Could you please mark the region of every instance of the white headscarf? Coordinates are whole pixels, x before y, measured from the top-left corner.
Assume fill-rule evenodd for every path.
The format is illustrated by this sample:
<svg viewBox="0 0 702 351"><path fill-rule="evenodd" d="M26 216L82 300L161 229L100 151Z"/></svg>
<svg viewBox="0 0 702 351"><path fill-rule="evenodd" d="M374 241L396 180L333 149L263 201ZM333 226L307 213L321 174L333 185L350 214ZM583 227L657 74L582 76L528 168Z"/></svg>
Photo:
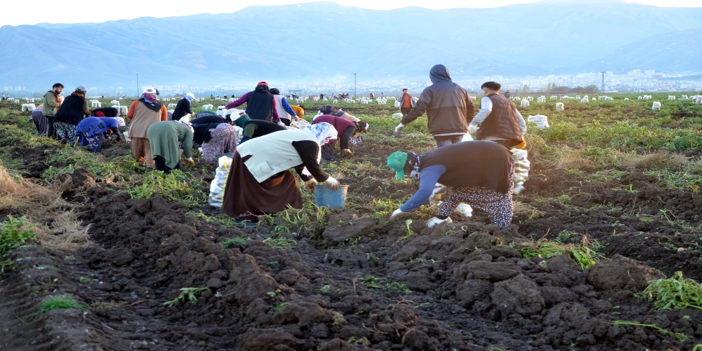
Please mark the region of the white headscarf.
<svg viewBox="0 0 702 351"><path fill-rule="evenodd" d="M313 134L315 139L320 145L324 145L333 140L337 139L337 131L330 123L324 122L313 124L306 127L303 129Z"/></svg>

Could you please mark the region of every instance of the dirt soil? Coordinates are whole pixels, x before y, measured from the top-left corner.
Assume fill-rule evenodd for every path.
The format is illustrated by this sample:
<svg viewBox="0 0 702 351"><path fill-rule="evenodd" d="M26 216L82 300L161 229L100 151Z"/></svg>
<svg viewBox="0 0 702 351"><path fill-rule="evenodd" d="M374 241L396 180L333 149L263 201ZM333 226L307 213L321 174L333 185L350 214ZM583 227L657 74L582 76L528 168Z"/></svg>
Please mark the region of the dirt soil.
<svg viewBox="0 0 702 351"><path fill-rule="evenodd" d="M687 277L702 281L701 235L684 223L699 225L702 200L699 194L663 189L654 178L635 172L611 181L583 183L561 170L546 169L536 157L525 192L517 197L517 211L513 224L504 230L490 224L487 216L477 211L472 218L455 218L454 223L429 230L417 217L407 229L404 220L390 222L373 218L371 205L332 211L322 232L290 233L297 243L292 249L278 248L262 241L274 231L265 227L230 229L184 214L192 209L159 198L132 200L114 184L96 181L88 171L79 169L64 178L61 197L77 211L91 238L89 245L70 253L39 246L24 247L15 251L16 268L3 276L0 288L0 349L5 350L398 350L687 350L702 342L702 310L658 310L638 296L648 280L682 270ZM584 272L570 256L524 259L517 244L565 236L575 243L585 240L601 243L602 260ZM379 189L371 179L392 176L388 170L359 180L348 176L349 199L360 203L371 194L385 193L394 198L412 194L415 184L403 185L394 190ZM25 179L36 179L49 165L49 150L20 145L0 145L22 158ZM71 295L89 308L56 310L34 318L42 299L51 295ZM378 144L363 143L354 156L379 162L392 151ZM187 287L205 287L195 302L165 306ZM617 320L651 324L688 337L683 341L653 328L612 325ZM113 144L102 151L108 156L129 154L126 144ZM368 284L370 275L406 285ZM198 210L213 216L221 211L204 203ZM221 243L235 237L254 239L224 247ZM215 171L192 175L211 180ZM0 213L2 219L18 213ZM666 210L674 219L659 215Z"/></svg>

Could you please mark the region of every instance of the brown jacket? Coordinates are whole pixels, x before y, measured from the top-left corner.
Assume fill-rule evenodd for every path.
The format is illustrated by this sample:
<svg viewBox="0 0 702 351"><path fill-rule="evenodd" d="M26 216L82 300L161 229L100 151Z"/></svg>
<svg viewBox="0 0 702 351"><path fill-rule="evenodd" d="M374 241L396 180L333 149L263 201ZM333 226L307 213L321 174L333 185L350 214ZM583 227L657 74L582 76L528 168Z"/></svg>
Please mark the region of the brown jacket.
<svg viewBox="0 0 702 351"><path fill-rule="evenodd" d="M426 112L428 120L428 126L429 130L432 135L452 134L465 134L468 130L468 125L474 113L474 106L471 98L465 89L452 81L448 70L442 65L435 65L430 72L430 77L433 83L432 85L424 89L415 106L402 120L402 124L408 124Z"/></svg>

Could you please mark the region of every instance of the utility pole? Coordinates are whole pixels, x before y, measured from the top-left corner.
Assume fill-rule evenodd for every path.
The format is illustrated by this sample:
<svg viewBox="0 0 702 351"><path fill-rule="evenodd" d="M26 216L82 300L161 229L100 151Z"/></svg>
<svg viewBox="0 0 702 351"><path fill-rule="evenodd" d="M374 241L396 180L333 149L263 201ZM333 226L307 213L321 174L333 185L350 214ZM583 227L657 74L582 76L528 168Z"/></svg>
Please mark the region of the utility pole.
<svg viewBox="0 0 702 351"><path fill-rule="evenodd" d="M356 92L356 73L354 73L354 100L357 97Z"/></svg>
<svg viewBox="0 0 702 351"><path fill-rule="evenodd" d="M603 94L605 91L605 71L602 71L601 74L602 74L601 91Z"/></svg>

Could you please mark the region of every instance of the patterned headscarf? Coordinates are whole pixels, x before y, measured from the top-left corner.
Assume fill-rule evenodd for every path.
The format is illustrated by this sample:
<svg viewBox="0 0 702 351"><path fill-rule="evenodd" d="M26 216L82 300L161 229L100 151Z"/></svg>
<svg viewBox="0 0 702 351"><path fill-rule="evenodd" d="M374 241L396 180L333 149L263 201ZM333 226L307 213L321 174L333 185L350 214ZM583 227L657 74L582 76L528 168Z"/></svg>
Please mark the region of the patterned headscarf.
<svg viewBox="0 0 702 351"><path fill-rule="evenodd" d="M144 89L141 100L150 109L154 111L159 111L161 108L161 104L158 100L158 90L152 87Z"/></svg>
<svg viewBox="0 0 702 351"><path fill-rule="evenodd" d="M194 129L193 125L188 121L179 120L175 121L174 122L187 126L194 134Z"/></svg>
<svg viewBox="0 0 702 351"><path fill-rule="evenodd" d="M409 168L410 172L409 173L409 177L414 179L418 179L419 177L421 165L421 160L419 156L414 152L408 152L406 165L405 168Z"/></svg>
<svg viewBox="0 0 702 351"><path fill-rule="evenodd" d="M320 122L306 127L304 130L306 130L314 135L314 139L321 145L324 145L333 140L337 139L337 132L335 128L329 123L325 122Z"/></svg>

